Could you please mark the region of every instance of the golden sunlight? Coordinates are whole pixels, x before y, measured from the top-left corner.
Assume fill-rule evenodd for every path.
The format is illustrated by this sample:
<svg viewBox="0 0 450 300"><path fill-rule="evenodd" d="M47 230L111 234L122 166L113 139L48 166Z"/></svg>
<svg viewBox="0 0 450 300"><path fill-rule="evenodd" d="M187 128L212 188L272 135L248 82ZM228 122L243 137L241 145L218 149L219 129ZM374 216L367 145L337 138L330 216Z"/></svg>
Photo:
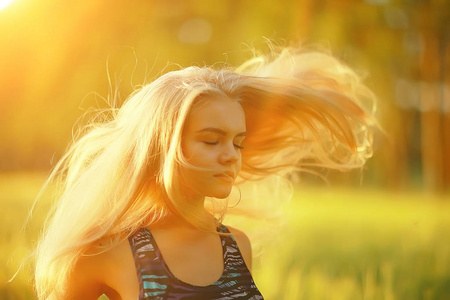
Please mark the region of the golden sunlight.
<svg viewBox="0 0 450 300"><path fill-rule="evenodd" d="M1 10L8 6L13 0L0 0L0 10Z"/></svg>

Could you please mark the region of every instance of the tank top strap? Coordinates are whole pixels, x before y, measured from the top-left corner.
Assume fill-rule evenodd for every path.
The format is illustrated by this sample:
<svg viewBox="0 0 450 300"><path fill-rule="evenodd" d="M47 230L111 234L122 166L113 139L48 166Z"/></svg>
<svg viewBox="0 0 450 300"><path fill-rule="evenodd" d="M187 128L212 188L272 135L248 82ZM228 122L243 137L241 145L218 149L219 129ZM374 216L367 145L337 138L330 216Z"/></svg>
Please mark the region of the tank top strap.
<svg viewBox="0 0 450 300"><path fill-rule="evenodd" d="M223 280L220 286L224 291L228 289L233 289L233 294L219 299L246 299L259 300L264 299L256 286L249 270L245 262L234 237L230 234L226 235L221 235L223 249L224 269ZM230 233L229 229L222 224L218 229L218 233Z"/></svg>
<svg viewBox="0 0 450 300"><path fill-rule="evenodd" d="M241 276L247 277L251 278L250 272L247 267L240 251L237 243L233 235L229 234L230 235L221 235L222 244L223 248L224 270L224 275L230 279L234 277ZM223 224L218 227L218 232L223 233L230 233L229 229Z"/></svg>
<svg viewBox="0 0 450 300"><path fill-rule="evenodd" d="M155 246L155 242L152 235L147 227L142 227L129 238L130 245L134 258L137 273L139 278L140 292L139 299L164 299L168 285L169 279L165 270L159 260L157 249Z"/></svg>

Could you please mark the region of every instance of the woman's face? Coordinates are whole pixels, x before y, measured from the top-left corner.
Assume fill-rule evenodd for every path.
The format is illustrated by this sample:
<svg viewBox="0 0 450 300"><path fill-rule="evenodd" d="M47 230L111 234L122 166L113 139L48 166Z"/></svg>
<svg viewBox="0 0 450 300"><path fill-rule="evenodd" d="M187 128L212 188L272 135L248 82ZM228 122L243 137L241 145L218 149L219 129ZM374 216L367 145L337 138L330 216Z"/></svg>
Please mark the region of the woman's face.
<svg viewBox="0 0 450 300"><path fill-rule="evenodd" d="M204 101L195 106L186 122L182 139L182 150L184 155L189 163L196 167L202 168L202 170L187 168L181 169L183 192L190 197L202 197L206 196L220 198L226 198L230 193L235 179L241 168L241 150L246 131L244 111L238 102L219 98Z"/></svg>

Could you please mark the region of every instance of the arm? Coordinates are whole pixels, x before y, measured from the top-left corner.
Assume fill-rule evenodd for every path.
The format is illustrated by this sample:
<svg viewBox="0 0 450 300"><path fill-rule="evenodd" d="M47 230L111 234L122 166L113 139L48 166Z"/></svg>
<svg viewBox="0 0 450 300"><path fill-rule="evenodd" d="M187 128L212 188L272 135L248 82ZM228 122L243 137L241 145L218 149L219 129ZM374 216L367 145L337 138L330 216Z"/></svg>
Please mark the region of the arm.
<svg viewBox="0 0 450 300"><path fill-rule="evenodd" d="M238 245L240 251L243 257L248 269L251 271L252 265L252 253L251 244L249 239L245 233L241 231L231 227L228 227L231 233L234 237Z"/></svg>

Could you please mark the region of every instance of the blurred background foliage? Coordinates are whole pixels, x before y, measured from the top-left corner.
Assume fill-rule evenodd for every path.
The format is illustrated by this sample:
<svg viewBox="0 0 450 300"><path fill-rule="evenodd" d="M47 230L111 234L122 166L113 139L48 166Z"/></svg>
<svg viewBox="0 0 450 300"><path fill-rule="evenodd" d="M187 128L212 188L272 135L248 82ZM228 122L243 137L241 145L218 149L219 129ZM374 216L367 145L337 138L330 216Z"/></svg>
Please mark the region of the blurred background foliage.
<svg viewBox="0 0 450 300"><path fill-rule="evenodd" d="M268 299L444 299L450 295L450 254L449 200L450 178L450 1L446 0L193 0L160 0L106 1L14 0L0 11L0 236L2 264L0 275L0 299L31 299L33 291L29 281L31 271L22 272L11 284L6 283L35 242L48 207L46 197L25 230L20 229L46 174L65 150L77 122L84 113L108 106L108 96L117 92L119 105L135 89L169 70L191 65L238 64L251 57L251 48L267 51L266 38L280 45L288 45L292 42L329 50L363 75L367 84L379 96L378 116L388 135L377 135L375 154L364 169L353 172L328 174L331 184L353 188L330 193L323 190L305 190L295 196L289 229L280 236L279 243L255 261L255 280Z"/></svg>
<svg viewBox="0 0 450 300"><path fill-rule="evenodd" d="M379 118L390 137L379 137L374 158L364 172L364 184L395 189L416 187L434 191L448 190L450 183L450 93L449 85L450 63L449 0L303 0L257 1L243 0L187 1L167 0L103 1L15 0L0 12L0 158L0 170L48 170L56 159L61 156L71 138L74 122L89 109L107 106L105 100L112 89L118 88L121 102L140 85L155 78L163 72L177 67L167 63L182 65L210 65L221 61L236 65L250 57L250 48L266 50L264 37L286 46L292 41L328 48L335 55L365 75L367 83L379 97Z"/></svg>

